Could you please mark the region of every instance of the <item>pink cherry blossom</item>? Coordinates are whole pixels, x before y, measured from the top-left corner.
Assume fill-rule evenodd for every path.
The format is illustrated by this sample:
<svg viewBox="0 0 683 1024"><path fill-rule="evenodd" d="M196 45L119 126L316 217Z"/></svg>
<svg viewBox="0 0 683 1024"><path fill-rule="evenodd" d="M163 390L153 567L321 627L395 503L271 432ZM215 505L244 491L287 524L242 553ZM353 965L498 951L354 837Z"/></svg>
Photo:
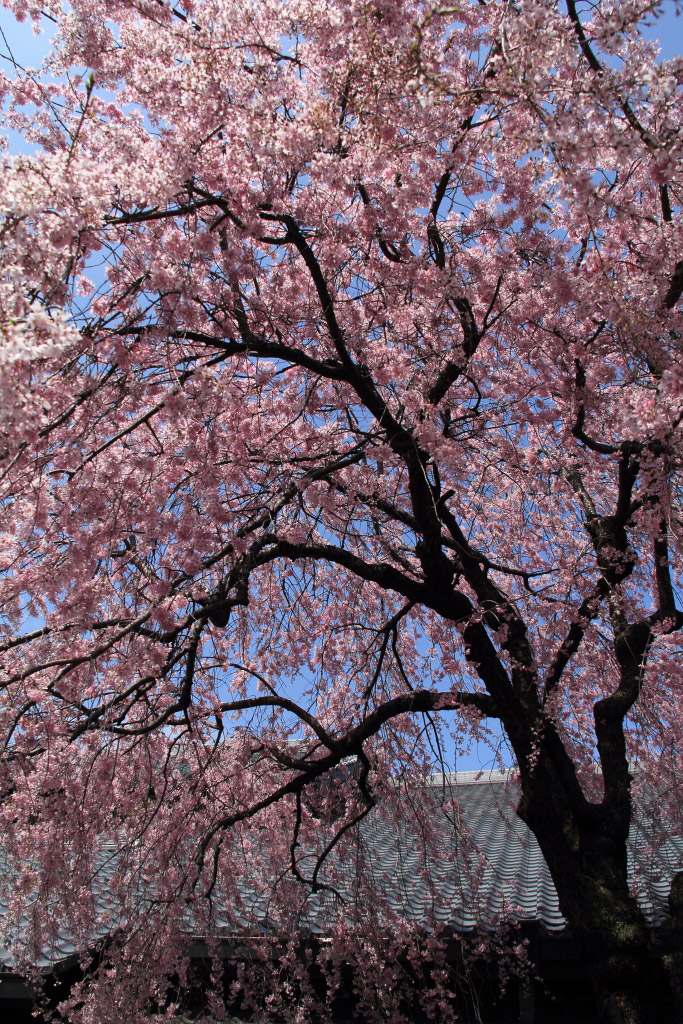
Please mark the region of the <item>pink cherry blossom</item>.
<svg viewBox="0 0 683 1024"><path fill-rule="evenodd" d="M438 914L426 938L384 899L361 849L360 823L369 813L423 837L420 876L428 886L439 837L414 788L481 737L499 730L522 789L518 812L536 836L610 1022L677 1021L675 963L652 957L645 919L628 889L626 843L635 800L656 803L662 832L679 828L683 795L681 630L683 234L681 230L683 58L663 61L640 30L658 6L647 0L598 0L587 14L571 0L502 0L441 6L416 0L197 0L179 7L162 0L74 0L42 7L57 23L53 49L40 72L3 78L5 125L24 134L32 153L2 156L0 265L0 776L9 886L6 928L17 963L30 972L40 949L55 957L67 932L88 970L63 1010L74 1024L166 1020L178 1010L168 979L187 977L187 932L201 935L218 957L222 938L254 944L233 987L254 1015L323 1020L347 964L359 965L357 1002L367 1020L401 1020L400 962L431 972L422 1008L441 1022L454 1012ZM329 897L326 944L318 959L328 983L328 1008L311 985L297 930L310 900ZM464 833L454 867L480 880L481 864ZM353 906L335 902L335 883L353 864L358 896ZM29 4L4 0L19 19L41 17ZM217 965L211 1013L224 1012ZM99 968L87 957L108 937ZM272 931L256 943L266 912Z"/></svg>

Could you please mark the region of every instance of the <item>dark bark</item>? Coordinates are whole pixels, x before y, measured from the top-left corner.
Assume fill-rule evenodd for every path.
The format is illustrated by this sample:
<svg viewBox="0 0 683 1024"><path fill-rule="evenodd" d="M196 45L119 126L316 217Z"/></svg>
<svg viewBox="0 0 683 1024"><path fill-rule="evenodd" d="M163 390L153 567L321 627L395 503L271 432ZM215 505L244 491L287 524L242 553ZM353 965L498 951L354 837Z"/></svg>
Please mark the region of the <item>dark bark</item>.
<svg viewBox="0 0 683 1024"><path fill-rule="evenodd" d="M683 1018L680 984L676 984L676 971L680 966L676 943L680 930L663 950L628 889L625 827L627 834L629 821L616 824L605 815L601 806L588 804L583 821L570 811L567 796L550 762L541 756L532 775L523 782L523 795L517 811L535 835L548 865L558 893L560 908L581 949L594 983L597 1001L605 1021L611 1024L679 1024Z"/></svg>
<svg viewBox="0 0 683 1024"><path fill-rule="evenodd" d="M436 459L421 446L420 434L390 402L348 340L337 317L335 290L317 256L317 239L292 217L262 204L258 214L264 223L276 225L278 233L260 240L290 250L304 263L318 299L321 330L327 333L334 354L327 360L263 336L250 324L248 304L236 290L231 311L240 340L182 331L182 337L218 350L218 359L248 352L285 361L331 381L345 382L375 421L377 431L407 475L408 496L392 505L384 495L357 495L363 504L415 533L415 563L367 560L352 548L318 540L296 543L277 535L276 513L300 492L306 477L297 480L239 534L254 539L248 556L244 556L198 615L221 628L234 605L246 604L249 573L277 559L323 561L405 599L411 605L423 605L461 629L465 655L487 693L453 695L453 706L465 703L502 722L519 767L523 793L518 812L538 839L558 892L560 906L592 972L598 998L609 1024L680 1024L683 959L683 896L679 896L665 943L653 937L627 885L627 841L632 812L624 721L638 699L654 628L683 629L683 615L676 607L669 569L665 514L653 550L659 608L645 620L628 622L618 595L638 563L629 541L633 513L643 498L633 499L643 457L669 460L666 444L625 440L620 444L594 437L586 416L584 367L577 359L575 383L577 410L571 433L588 452L613 460L618 494L612 514L601 514L578 469L566 468L563 476L574 490L595 555L596 578L579 606L542 682L538 677L534 652L521 611L499 581L514 574L530 582L522 567L495 565L471 543L467 521L461 524L442 489ZM592 804L582 793L573 761L546 710L548 698L561 688L564 671L583 642L587 627L607 606L620 678L614 690L595 704L595 731L604 784L604 800ZM306 785L347 755L362 754L364 741L395 715L448 708L442 694L414 691L391 700L371 712L342 739L331 737L312 721L305 721L330 753L311 762L288 763L301 773L263 801L220 821L215 830L225 828L285 795L300 795ZM466 369L490 323L503 277L480 324L464 294L451 297L459 318L463 337L453 358L440 368L424 398L438 406ZM437 212L448 188L450 172L445 172L437 185L427 232L436 265L445 266L444 242L437 225ZM567 9L583 57L597 76L604 72L584 31L574 1L568 0ZM251 706L280 706L304 719L304 712L276 696L233 702L224 709L236 711ZM683 260L673 271L663 305L672 309L683 292ZM203 205L215 204L221 215L244 227L221 198L192 187ZM626 100L618 100L628 122L649 148L652 141ZM378 225L376 240L391 265L403 261L400 249L386 241ZM307 473L310 478L330 479L342 460ZM349 459L358 461L369 447L365 434ZM361 183L357 188L366 207L372 204L369 193ZM165 214L152 210L134 219L155 219ZM222 561L227 549L205 563L207 568ZM210 834L199 854L202 860L214 833ZM139 333L147 328L129 327L120 333ZM669 193L662 193L665 220ZM606 328L601 320L591 341ZM189 192L187 208L196 201Z"/></svg>

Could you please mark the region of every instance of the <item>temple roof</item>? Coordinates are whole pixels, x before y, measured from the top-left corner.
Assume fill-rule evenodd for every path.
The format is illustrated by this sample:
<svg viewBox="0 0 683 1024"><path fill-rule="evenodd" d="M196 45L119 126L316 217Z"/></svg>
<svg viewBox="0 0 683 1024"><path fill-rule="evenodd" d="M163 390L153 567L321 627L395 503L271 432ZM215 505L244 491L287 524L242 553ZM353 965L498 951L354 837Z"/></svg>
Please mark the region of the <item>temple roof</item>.
<svg viewBox="0 0 683 1024"><path fill-rule="evenodd" d="M518 793L514 777L506 771L436 774L416 784L414 791L426 811L432 838L428 860L424 855L425 847L415 828L374 810L359 825L358 845L365 872L372 874L373 888L394 914L422 928L446 925L460 932L480 927L491 930L507 919L538 923L550 932L561 932L566 926L550 874L535 838L514 811ZM641 809L635 816L629 839L628 861L631 886L650 926L657 926L667 917L667 899L673 875L683 867L683 835L658 833L649 814ZM116 928L117 912L109 884L117 857L116 845L108 842L101 850L92 883L99 919ZM340 900L324 889L308 896L300 922L306 929L323 936L339 910ZM355 873L359 858L332 858L319 877L330 882L346 901L360 900ZM269 928L267 899L249 887L247 879L240 885L240 898L250 920ZM76 945L64 932L38 960L43 968L76 956ZM217 925L229 934L236 918L217 912ZM10 951L0 948L0 963L11 968ZM108 933L103 924L101 938Z"/></svg>

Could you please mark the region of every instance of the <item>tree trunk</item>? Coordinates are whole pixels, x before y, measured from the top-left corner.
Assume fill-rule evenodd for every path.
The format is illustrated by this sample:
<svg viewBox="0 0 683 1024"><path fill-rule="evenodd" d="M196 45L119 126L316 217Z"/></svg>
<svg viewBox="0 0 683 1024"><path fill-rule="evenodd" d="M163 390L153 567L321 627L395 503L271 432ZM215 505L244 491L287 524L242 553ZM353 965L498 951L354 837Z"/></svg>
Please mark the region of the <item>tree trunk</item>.
<svg viewBox="0 0 683 1024"><path fill-rule="evenodd" d="M546 860L558 894L560 907L581 950L594 983L597 1001L605 1021L611 1024L682 1024L683 1007L675 977L676 957L663 955L640 909L628 888L626 846L628 822L616 828L597 813L594 819L579 822L569 809L565 794L550 769L526 780L518 812L535 835Z"/></svg>
<svg viewBox="0 0 683 1024"><path fill-rule="evenodd" d="M621 908L623 916L621 922L613 920L605 921L599 913L588 917L580 931L575 929L593 978L598 1003L602 1010L604 1018L610 1024L680 1024L681 1017L675 1006L669 979L661 958L654 954L646 926L632 920L626 921L629 911L640 913L634 900L630 899L630 908L625 900Z"/></svg>

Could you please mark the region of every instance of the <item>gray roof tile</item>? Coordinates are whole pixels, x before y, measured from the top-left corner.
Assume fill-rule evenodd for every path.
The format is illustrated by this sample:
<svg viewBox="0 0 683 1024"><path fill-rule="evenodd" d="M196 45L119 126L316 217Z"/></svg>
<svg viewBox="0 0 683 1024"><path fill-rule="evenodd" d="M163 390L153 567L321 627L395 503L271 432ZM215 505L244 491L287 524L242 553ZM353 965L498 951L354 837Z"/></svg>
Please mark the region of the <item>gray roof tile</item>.
<svg viewBox="0 0 683 1024"><path fill-rule="evenodd" d="M429 862L425 873L421 842L404 822L398 827L384 818L379 808L362 821L359 840L365 852L365 863L387 905L397 914L425 928L437 923L467 931L477 926L494 927L502 916L541 923L552 932L565 927L552 880L535 838L514 813L515 788L507 773L496 772L484 776L474 773L430 777L424 786L424 805L431 805L430 820L438 842L438 853ZM650 925L657 925L666 915L666 902L672 875L683 866L683 837L673 834L656 843L646 814L641 814L632 826L628 852L629 872L639 903ZM116 924L116 907L107 889L117 860L115 847L108 846L102 850L94 885L100 921L108 909L110 924L101 926L101 937ZM324 934L339 906L328 891L319 891L308 898L301 923L315 932ZM324 876L352 901L355 889L355 864L331 860ZM245 879L237 888L246 910L267 926L269 907L267 898L253 891ZM75 950L73 937L61 933L55 945L40 959L43 966L69 957ZM456 795L460 809L458 828L454 827L454 808L442 805ZM463 829L479 852L477 858L463 848ZM10 963L8 950L0 950L0 963Z"/></svg>

